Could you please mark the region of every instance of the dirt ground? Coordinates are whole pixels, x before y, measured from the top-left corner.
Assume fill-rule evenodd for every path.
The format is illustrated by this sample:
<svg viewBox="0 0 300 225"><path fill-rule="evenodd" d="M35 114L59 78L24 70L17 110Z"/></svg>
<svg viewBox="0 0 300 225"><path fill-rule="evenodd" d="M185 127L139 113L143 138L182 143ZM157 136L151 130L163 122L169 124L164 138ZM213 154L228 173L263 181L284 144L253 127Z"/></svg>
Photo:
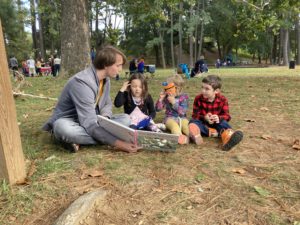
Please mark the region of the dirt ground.
<svg viewBox="0 0 300 225"><path fill-rule="evenodd" d="M100 188L110 191L105 201L96 206L80 224L87 225L134 225L158 224L171 225L192 225L196 224L223 225L285 224L300 225L300 151L292 147L295 141L300 139L299 103L300 101L297 88L289 89L290 93L283 95L279 88L284 79L280 78L275 86L265 87L261 90L257 90L264 98L259 100L253 88L257 81L247 82L240 86L239 93L246 93L237 96L227 90L226 94L231 101L233 120L232 124L244 132L244 138L242 143L229 152L220 151L220 141L215 138L205 138L203 146L188 145L179 147L175 153L164 153L143 151L137 154L127 154L111 151L101 151L102 157L100 164L92 168L83 166L75 171L66 173L54 174L41 181L54 187L63 188L64 192L55 198L46 199L41 196L36 200L34 210L22 221L15 224L34 225L50 225L73 201L86 192ZM78 153L74 158L81 158L95 149L87 148Z"/></svg>
<svg viewBox="0 0 300 225"><path fill-rule="evenodd" d="M102 188L110 191L105 202L96 207L81 224L88 225L111 224L109 225L130 224L247 224L296 224L295 221L300 221L300 183L299 179L300 169L299 151L293 149L292 145L299 132L299 127L280 116L276 116L276 123L272 123L275 117L262 120L257 114L244 121L241 129L245 131L245 137L242 143L230 152L222 152L219 148L219 142L215 139L205 139L206 143L201 147L191 145L178 148L177 153L171 154L141 152L143 158L151 154L151 165L147 162L136 162L141 158L136 155L128 156L123 160L134 161L131 170L136 170L136 174L127 182L120 183L111 178L111 174L106 175L104 169L100 166L98 171L104 174L98 177L85 176L89 171L84 169L76 171L76 174L64 174L60 176L72 191L68 193L61 199L48 203L54 208L40 215L40 209L33 213L34 217L30 216L23 224L51 224L78 195L98 188ZM60 182L56 178L50 179L46 182ZM135 173L129 170L127 175Z"/></svg>

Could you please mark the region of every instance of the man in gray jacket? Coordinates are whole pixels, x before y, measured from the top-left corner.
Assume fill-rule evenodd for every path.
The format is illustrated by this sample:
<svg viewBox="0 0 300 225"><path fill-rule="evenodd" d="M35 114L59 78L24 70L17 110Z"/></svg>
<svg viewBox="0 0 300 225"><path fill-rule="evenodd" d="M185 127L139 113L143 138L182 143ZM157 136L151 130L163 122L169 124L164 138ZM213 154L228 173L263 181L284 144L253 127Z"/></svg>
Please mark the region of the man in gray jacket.
<svg viewBox="0 0 300 225"><path fill-rule="evenodd" d="M121 71L126 59L125 55L119 50L111 46L105 46L97 52L92 66L74 75L66 84L62 92L53 114L43 127L43 130L53 132L55 138L63 142L75 152L79 150L79 145L91 145L99 143L108 144L126 152L135 152L140 148L133 144L122 141L112 134L97 122L97 115L101 115L110 118L126 125L130 124L129 116L125 114L121 117L114 117L112 114L112 104L110 96L110 78L115 78Z"/></svg>

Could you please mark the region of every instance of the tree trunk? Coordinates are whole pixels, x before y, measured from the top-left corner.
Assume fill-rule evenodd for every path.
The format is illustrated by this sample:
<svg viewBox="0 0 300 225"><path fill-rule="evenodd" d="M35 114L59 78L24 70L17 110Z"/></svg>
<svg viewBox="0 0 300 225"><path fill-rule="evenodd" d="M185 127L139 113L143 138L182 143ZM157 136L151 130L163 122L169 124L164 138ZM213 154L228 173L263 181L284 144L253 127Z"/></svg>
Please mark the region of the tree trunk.
<svg viewBox="0 0 300 225"><path fill-rule="evenodd" d="M96 2L96 6L95 9L96 13L95 18L95 30L97 34L99 31L99 6L98 2Z"/></svg>
<svg viewBox="0 0 300 225"><path fill-rule="evenodd" d="M62 18L61 41L61 47L62 71L65 76L69 77L78 72L82 70L90 64L90 42L88 21L87 8L87 0L75 0L73 1L62 1Z"/></svg>
<svg viewBox="0 0 300 225"><path fill-rule="evenodd" d="M199 38L198 40L198 32L199 26L198 24L195 28L195 36L194 51L194 58L196 62L197 58L197 47L199 46L197 46ZM198 0L197 3L197 7L196 12L199 12L200 8L200 4L201 0Z"/></svg>
<svg viewBox="0 0 300 225"><path fill-rule="evenodd" d="M296 39L297 51L296 64L299 65L300 65L300 20L299 18L297 22L296 20L296 31L297 35Z"/></svg>
<svg viewBox="0 0 300 225"><path fill-rule="evenodd" d="M32 34L33 48L34 54L34 58L37 58L37 45L36 28L36 22L35 24L36 18L35 4L34 0L30 0L30 4L31 20Z"/></svg>
<svg viewBox="0 0 300 225"><path fill-rule="evenodd" d="M289 38L289 30L287 29L283 29L283 65L286 65L287 67L289 60L288 50Z"/></svg>
<svg viewBox="0 0 300 225"><path fill-rule="evenodd" d="M274 35L273 38L273 43L271 57L272 57L271 64L273 65L279 62L276 61L277 52L278 36L279 35Z"/></svg>
<svg viewBox="0 0 300 225"><path fill-rule="evenodd" d="M183 2L180 2L179 5L179 12L180 10L179 14L180 12L179 17L179 29L178 27L179 31L178 29L179 35L179 44L178 59L178 63L182 63L182 18L183 6Z"/></svg>
<svg viewBox="0 0 300 225"><path fill-rule="evenodd" d="M200 30L199 45L197 58L199 59L202 53L202 47L204 32L204 23L202 19ZM205 1L203 0L202 3L202 10L204 13L205 9Z"/></svg>
<svg viewBox="0 0 300 225"><path fill-rule="evenodd" d="M162 65L164 69L166 69L165 56L164 50L164 46L163 41L164 43L162 32L163 31L159 30L159 34L160 42L161 53Z"/></svg>
<svg viewBox="0 0 300 225"><path fill-rule="evenodd" d="M38 13L38 17L39 31L39 35L40 57L45 60L45 54L46 56L44 45L43 27L42 18L41 9L40 11L41 7L41 2L38 0L35 2L37 3Z"/></svg>
<svg viewBox="0 0 300 225"><path fill-rule="evenodd" d="M160 59L159 54L159 49L157 45L155 45L154 48L155 53L156 65L157 67L161 67Z"/></svg>
<svg viewBox="0 0 300 225"><path fill-rule="evenodd" d="M189 35L189 67L192 68L193 66L193 60L194 62L193 57L193 34L192 31ZM193 16L193 6L191 6L190 9L190 18L194 17Z"/></svg>
<svg viewBox="0 0 300 225"><path fill-rule="evenodd" d="M218 53L220 61L221 59L221 62L223 58L221 50L220 41L219 32L217 29L215 32L215 36L217 44Z"/></svg>
<svg viewBox="0 0 300 225"><path fill-rule="evenodd" d="M21 32L21 33L23 37L24 31L24 10L22 8L22 2L21 0L17 0L18 13L20 14L19 17L18 21L19 19L19 21L22 25L20 32Z"/></svg>
<svg viewBox="0 0 300 225"><path fill-rule="evenodd" d="M170 12L171 16L170 14L171 20L171 27L170 38L171 50L172 66L174 68L176 68L175 63L174 48L173 33L174 29L173 31L174 27L173 20L173 10L172 8Z"/></svg>
<svg viewBox="0 0 300 225"><path fill-rule="evenodd" d="M281 65L282 63L281 64L282 58L283 42L283 28L280 28L279 44L278 59L278 65Z"/></svg>

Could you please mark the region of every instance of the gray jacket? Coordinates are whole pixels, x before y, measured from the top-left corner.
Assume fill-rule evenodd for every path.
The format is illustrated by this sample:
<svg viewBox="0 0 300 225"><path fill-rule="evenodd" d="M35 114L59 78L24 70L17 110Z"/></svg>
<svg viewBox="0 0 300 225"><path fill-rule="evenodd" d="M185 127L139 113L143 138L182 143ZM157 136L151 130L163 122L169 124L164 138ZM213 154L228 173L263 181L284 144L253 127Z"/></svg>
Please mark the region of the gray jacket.
<svg viewBox="0 0 300 225"><path fill-rule="evenodd" d="M111 145L118 139L106 131L101 125L97 123L97 115L112 117L112 104L110 96L110 79L106 77L105 81L104 90L99 102L98 106L95 106L96 97L98 92L99 84L99 80L96 74L96 69L92 66L78 73L69 79L62 92L52 116L50 118L44 125L42 129L46 131L51 131L56 120L60 118L74 118L75 121L78 121L80 126L82 126L91 137L100 142Z"/></svg>

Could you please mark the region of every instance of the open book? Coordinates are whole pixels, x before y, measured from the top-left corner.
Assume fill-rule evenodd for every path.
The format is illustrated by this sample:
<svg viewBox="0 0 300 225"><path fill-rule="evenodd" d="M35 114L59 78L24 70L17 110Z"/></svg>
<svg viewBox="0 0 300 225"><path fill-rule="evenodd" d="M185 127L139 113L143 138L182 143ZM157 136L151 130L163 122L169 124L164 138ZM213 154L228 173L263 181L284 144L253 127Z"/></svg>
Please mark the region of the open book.
<svg viewBox="0 0 300 225"><path fill-rule="evenodd" d="M178 140L178 135L148 131L140 130L135 130L100 115L98 115L98 123L108 131L121 140L135 144L142 147L142 149L158 151L173 152L175 151L177 146Z"/></svg>

